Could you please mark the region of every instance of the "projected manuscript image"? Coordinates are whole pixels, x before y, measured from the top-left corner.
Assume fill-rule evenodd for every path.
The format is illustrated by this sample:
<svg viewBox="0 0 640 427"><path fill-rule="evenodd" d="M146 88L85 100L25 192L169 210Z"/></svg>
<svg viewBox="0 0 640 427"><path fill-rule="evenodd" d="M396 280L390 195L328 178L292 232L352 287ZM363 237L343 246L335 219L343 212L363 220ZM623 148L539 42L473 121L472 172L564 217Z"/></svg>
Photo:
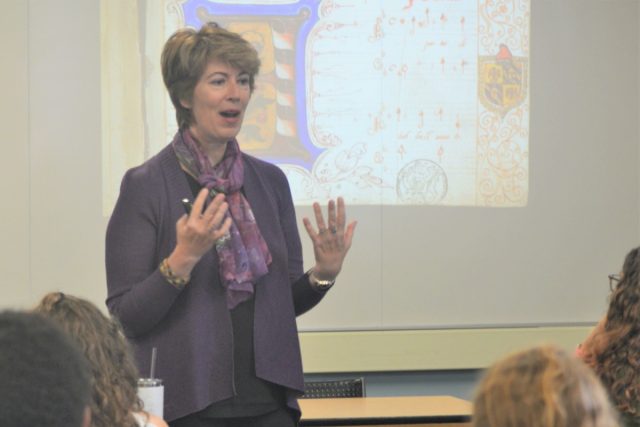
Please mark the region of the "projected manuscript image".
<svg viewBox="0 0 640 427"><path fill-rule="evenodd" d="M262 66L238 142L244 151L279 165L287 174L297 205L344 195L351 204L416 205L525 206L528 197L529 81L529 1L411 0L187 1L147 2L144 16L125 26L117 22L118 6L102 3L104 97L111 99L103 102L105 211L109 212L125 169L136 165L168 144L176 130L174 111L159 78L159 56L165 39L183 25L197 28L209 20L243 35L259 50ZM139 42L136 52L145 52L139 63L128 69L140 74L130 79L112 56L121 54L122 44L108 41L110 32L132 31ZM137 126L114 118L123 103L140 102L139 138L124 138L116 127ZM138 84L124 93L113 90L119 77Z"/></svg>

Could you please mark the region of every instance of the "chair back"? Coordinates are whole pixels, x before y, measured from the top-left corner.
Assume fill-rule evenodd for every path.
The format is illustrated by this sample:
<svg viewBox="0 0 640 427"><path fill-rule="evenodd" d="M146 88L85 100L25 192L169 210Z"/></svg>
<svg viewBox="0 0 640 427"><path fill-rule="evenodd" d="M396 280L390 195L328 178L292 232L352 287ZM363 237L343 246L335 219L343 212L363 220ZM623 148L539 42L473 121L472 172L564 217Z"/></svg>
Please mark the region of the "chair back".
<svg viewBox="0 0 640 427"><path fill-rule="evenodd" d="M335 398L358 397L365 397L365 389L364 378L357 378L353 379L338 380L324 381L305 381L305 391L302 398Z"/></svg>

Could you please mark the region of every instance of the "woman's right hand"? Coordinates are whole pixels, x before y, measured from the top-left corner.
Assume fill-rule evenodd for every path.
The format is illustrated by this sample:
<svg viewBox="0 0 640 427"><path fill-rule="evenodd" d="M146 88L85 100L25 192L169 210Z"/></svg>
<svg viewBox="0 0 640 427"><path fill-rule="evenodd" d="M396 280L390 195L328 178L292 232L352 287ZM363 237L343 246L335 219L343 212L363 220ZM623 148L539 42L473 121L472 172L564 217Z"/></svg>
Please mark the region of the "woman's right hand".
<svg viewBox="0 0 640 427"><path fill-rule="evenodd" d="M167 261L174 275L185 278L189 277L192 269L206 252L212 249L216 241L222 237L228 232L231 225L231 217L224 218L228 209L224 194L217 194L203 212L203 208L209 191L204 187L199 193L189 215L185 214L176 223L177 244Z"/></svg>

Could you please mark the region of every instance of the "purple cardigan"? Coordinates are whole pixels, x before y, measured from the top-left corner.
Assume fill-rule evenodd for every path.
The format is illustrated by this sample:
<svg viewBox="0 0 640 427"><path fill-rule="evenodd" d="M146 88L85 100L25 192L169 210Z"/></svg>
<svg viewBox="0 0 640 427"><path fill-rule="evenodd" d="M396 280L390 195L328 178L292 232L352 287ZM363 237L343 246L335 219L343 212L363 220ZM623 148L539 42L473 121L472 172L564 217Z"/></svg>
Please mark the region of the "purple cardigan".
<svg viewBox="0 0 640 427"><path fill-rule="evenodd" d="M106 239L107 305L111 313L118 318L133 346L142 377L148 377L152 348L157 347L156 377L162 378L165 388L165 418L170 421L203 409L214 402L234 396L233 361L233 336L230 314L219 278L216 250L207 253L194 268L190 283L181 291L169 284L159 272L158 265L176 246L176 221L185 212L180 200L192 197L192 191L170 144L142 165L128 171L123 178L119 197L108 225ZM258 225L272 255L273 260L267 275L261 278L255 286L254 341L256 374L260 378L287 387L288 406L298 409L296 398L304 389L301 358L295 317L316 305L324 295L312 289L303 270L302 252L289 185L283 172L273 165L243 153L245 175L243 190L252 207Z"/></svg>

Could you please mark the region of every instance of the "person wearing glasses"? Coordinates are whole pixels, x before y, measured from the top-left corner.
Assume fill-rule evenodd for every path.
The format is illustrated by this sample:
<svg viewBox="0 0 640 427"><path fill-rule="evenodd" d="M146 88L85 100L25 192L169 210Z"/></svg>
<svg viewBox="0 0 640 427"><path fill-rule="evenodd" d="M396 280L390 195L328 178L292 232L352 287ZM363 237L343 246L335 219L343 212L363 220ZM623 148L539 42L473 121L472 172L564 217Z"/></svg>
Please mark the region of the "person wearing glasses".
<svg viewBox="0 0 640 427"><path fill-rule="evenodd" d="M297 398L305 391L296 317L318 304L336 280L353 239L356 222L347 223L343 198L329 201L326 217L318 202L313 205L315 222L305 217L302 221L313 246L314 266L305 273L303 266L302 249L292 197L286 175L279 167L244 153L237 140L261 61L255 48L239 35L208 22L199 30L184 28L171 35L163 48L161 63L163 79L176 111L178 130L172 141L155 156L126 173L108 226L106 241L107 305L134 346L140 372L149 372L152 349L157 348L156 374L164 381L164 415L172 427L235 426L287 427L296 425L300 415Z"/></svg>
<svg viewBox="0 0 640 427"><path fill-rule="evenodd" d="M640 247L632 249L626 256L621 273L608 275L611 291L607 312L594 328L578 349L576 354L592 367L608 390L614 404L620 413L622 422L626 427L640 426Z"/></svg>

